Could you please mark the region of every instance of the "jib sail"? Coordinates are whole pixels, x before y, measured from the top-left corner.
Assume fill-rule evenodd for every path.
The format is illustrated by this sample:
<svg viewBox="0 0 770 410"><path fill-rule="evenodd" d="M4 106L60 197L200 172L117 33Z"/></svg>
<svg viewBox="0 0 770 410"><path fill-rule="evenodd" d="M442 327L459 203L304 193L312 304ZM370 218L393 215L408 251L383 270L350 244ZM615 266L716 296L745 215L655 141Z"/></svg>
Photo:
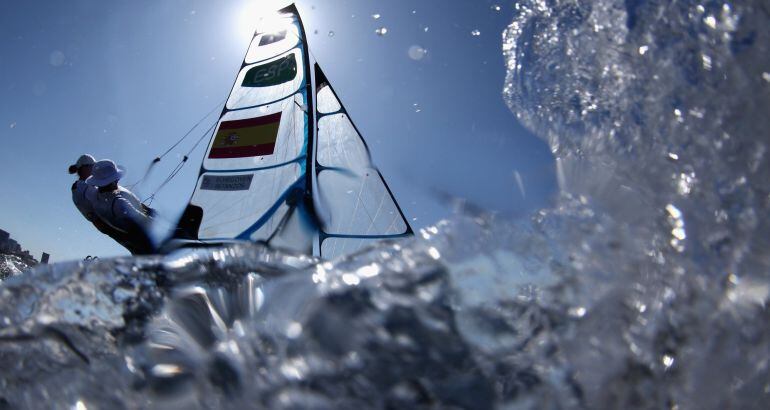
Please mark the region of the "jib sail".
<svg viewBox="0 0 770 410"><path fill-rule="evenodd" d="M321 256L328 259L351 253L375 241L412 235L412 231L399 206L379 171L372 163L367 145L320 67L315 64L316 110L318 130L315 157L315 201L319 217L323 222L319 236Z"/></svg>

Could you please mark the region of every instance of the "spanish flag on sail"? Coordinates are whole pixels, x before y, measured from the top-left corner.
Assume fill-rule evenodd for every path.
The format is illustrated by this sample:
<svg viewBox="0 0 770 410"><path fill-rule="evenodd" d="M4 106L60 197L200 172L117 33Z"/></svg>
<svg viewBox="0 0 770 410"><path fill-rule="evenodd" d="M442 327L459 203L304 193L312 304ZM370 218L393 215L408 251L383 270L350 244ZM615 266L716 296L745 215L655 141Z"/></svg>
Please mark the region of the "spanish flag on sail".
<svg viewBox="0 0 770 410"><path fill-rule="evenodd" d="M271 155L273 154L277 138L281 116L281 112L256 118L221 122L208 157L212 159L224 159Z"/></svg>

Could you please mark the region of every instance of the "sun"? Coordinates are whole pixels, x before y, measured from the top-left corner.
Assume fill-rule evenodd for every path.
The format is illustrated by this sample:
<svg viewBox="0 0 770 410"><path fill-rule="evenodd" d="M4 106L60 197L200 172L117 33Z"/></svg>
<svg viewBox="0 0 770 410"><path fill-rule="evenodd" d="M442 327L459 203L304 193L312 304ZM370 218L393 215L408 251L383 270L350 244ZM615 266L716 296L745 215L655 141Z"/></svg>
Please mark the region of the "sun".
<svg viewBox="0 0 770 410"><path fill-rule="evenodd" d="M238 11L236 29L237 27L237 34L239 38L251 37L259 25L260 31L270 32L272 25L279 29L282 20L280 16L277 12L282 8L287 6L293 2L286 0L246 0L244 4Z"/></svg>

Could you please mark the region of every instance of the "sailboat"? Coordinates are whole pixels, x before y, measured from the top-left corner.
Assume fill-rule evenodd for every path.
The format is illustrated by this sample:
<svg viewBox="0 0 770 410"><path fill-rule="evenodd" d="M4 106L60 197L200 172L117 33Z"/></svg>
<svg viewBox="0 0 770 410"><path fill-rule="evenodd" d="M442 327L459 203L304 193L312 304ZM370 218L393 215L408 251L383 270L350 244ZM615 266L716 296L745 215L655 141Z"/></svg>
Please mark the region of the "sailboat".
<svg viewBox="0 0 770 410"><path fill-rule="evenodd" d="M177 226L175 241L193 246L221 244L236 241L262 242L270 246L314 255L323 259L333 259L356 251L376 241L411 236L413 231L379 170L373 165L368 147L331 84L316 61L311 62L306 33L297 9L293 4L260 20L233 86L207 147L193 194Z"/></svg>

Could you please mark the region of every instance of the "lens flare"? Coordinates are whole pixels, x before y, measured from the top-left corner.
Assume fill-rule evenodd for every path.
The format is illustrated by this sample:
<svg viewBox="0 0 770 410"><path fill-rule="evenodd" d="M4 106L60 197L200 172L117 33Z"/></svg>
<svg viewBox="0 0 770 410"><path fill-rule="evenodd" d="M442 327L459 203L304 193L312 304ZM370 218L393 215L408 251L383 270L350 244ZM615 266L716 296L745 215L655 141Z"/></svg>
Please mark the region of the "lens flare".
<svg viewBox="0 0 770 410"><path fill-rule="evenodd" d="M256 30L263 32L268 32L279 31L286 26L285 18L277 11L287 6L291 3L285 0L254 0L246 3L243 7L239 9L236 21L237 34L239 37L248 37L253 36Z"/></svg>

